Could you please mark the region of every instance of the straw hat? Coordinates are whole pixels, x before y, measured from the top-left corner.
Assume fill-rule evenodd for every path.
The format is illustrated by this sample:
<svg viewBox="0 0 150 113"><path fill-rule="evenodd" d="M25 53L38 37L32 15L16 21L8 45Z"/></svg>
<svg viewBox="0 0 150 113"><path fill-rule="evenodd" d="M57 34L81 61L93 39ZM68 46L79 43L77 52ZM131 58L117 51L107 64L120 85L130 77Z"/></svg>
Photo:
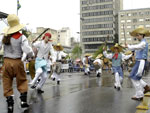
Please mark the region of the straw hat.
<svg viewBox="0 0 150 113"><path fill-rule="evenodd" d="M87 53L83 56L88 57L92 55L88 53Z"/></svg>
<svg viewBox="0 0 150 113"><path fill-rule="evenodd" d="M142 26L140 26L131 32L130 33L131 36L136 37L138 33L139 34L142 34L146 36L146 37L150 36L150 31L149 31Z"/></svg>
<svg viewBox="0 0 150 113"><path fill-rule="evenodd" d="M59 43L58 44L53 46L56 51L62 51L63 49L62 45Z"/></svg>
<svg viewBox="0 0 150 113"><path fill-rule="evenodd" d="M103 55L104 54L99 54L96 58L96 59L100 59Z"/></svg>
<svg viewBox="0 0 150 113"><path fill-rule="evenodd" d="M120 53L122 51L122 47L117 43L112 47L109 49L113 52L114 52L115 48L119 48L118 49Z"/></svg>
<svg viewBox="0 0 150 113"><path fill-rule="evenodd" d="M132 54L132 51L127 51L126 50L125 55L129 55Z"/></svg>
<svg viewBox="0 0 150 113"><path fill-rule="evenodd" d="M21 24L20 24L18 16L14 14L9 14L7 18L7 21L9 25L8 27L4 29L5 33L5 35L11 34L21 30L23 28L24 28L25 25Z"/></svg>

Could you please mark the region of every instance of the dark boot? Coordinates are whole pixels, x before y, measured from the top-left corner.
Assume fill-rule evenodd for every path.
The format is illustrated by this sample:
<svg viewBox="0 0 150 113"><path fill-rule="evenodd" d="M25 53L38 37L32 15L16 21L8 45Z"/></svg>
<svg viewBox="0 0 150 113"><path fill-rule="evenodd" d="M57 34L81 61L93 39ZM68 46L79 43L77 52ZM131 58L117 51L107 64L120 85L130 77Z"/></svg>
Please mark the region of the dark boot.
<svg viewBox="0 0 150 113"><path fill-rule="evenodd" d="M44 91L40 89L37 89L37 93L40 94L44 93Z"/></svg>
<svg viewBox="0 0 150 113"><path fill-rule="evenodd" d="M5 97L8 99L6 100L7 102L8 113L13 113L13 111L14 105L13 107L14 103L13 96L12 96Z"/></svg>
<svg viewBox="0 0 150 113"><path fill-rule="evenodd" d="M60 83L60 81L57 81L58 86Z"/></svg>
<svg viewBox="0 0 150 113"><path fill-rule="evenodd" d="M102 75L99 73L98 72L97 77L100 77Z"/></svg>
<svg viewBox="0 0 150 113"><path fill-rule="evenodd" d="M148 92L150 92L150 88L147 84L144 88L144 94Z"/></svg>
<svg viewBox="0 0 150 113"><path fill-rule="evenodd" d="M27 92L23 93L22 92L20 96L21 102L21 107L24 108L28 108L29 106L27 103Z"/></svg>
<svg viewBox="0 0 150 113"><path fill-rule="evenodd" d="M55 78L52 78L53 81L55 81Z"/></svg>

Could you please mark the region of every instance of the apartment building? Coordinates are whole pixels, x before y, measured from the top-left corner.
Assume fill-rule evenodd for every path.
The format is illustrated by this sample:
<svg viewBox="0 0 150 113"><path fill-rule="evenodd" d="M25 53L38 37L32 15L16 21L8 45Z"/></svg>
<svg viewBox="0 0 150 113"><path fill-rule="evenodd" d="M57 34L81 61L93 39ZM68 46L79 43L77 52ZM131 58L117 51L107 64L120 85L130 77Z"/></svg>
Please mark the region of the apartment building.
<svg viewBox="0 0 150 113"><path fill-rule="evenodd" d="M118 24L117 17L118 11L123 9L123 5L122 0L80 0L80 35L82 48L84 53L94 53L98 48L100 46L107 40L107 42L108 46L112 46L114 43L115 38L117 37L118 29Z"/></svg>

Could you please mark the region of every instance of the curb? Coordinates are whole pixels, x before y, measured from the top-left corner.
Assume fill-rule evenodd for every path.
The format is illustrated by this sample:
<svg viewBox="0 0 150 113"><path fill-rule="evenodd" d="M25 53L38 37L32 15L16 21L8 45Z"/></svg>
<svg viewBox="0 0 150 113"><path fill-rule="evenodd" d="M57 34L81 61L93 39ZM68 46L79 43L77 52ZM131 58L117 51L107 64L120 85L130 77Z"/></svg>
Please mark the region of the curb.
<svg viewBox="0 0 150 113"><path fill-rule="evenodd" d="M150 92L149 92L145 94L143 98L143 100L136 108L136 112L134 113L150 113Z"/></svg>

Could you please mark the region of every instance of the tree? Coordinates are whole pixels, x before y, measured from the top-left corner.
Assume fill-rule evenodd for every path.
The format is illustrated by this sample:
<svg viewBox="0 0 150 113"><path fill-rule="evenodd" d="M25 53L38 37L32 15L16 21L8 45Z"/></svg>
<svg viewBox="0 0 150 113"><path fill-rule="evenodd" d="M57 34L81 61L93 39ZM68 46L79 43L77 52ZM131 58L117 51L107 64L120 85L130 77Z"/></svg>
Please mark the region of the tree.
<svg viewBox="0 0 150 113"><path fill-rule="evenodd" d="M105 45L104 44L100 46L97 51L93 54L93 58L96 58L101 52L103 55L103 48Z"/></svg>
<svg viewBox="0 0 150 113"><path fill-rule="evenodd" d="M77 45L73 48L72 53L72 57L73 59L80 58L82 54L82 48L78 45Z"/></svg>
<svg viewBox="0 0 150 113"><path fill-rule="evenodd" d="M22 29L22 34L24 35L28 38L31 33L31 32L25 29Z"/></svg>

